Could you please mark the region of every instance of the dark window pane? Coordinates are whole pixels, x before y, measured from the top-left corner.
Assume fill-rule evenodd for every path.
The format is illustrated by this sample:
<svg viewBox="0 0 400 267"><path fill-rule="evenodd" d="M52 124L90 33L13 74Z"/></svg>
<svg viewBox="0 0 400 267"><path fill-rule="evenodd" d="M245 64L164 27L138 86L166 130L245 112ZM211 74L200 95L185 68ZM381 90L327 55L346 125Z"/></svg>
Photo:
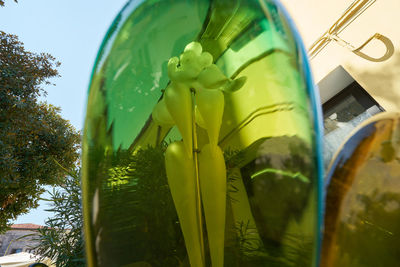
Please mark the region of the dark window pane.
<svg viewBox="0 0 400 267"><path fill-rule="evenodd" d="M352 130L365 120L380 112L384 111L382 107L356 82L354 82L340 92L323 105L324 119L324 162L325 168L326 170L334 154Z"/></svg>

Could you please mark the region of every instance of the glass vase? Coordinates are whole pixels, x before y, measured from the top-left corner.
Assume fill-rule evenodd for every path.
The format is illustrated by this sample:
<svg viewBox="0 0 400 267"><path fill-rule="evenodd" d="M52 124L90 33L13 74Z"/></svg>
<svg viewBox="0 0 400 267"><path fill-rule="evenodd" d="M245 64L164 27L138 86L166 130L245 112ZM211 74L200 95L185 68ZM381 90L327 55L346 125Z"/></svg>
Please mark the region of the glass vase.
<svg viewBox="0 0 400 267"><path fill-rule="evenodd" d="M83 201L87 258L89 266L281 266L317 266L319 251L322 173L320 147L320 111L305 52L298 35L280 4L276 1L234 0L149 0L129 2L116 18L105 37L94 66L89 92L83 142Z"/></svg>

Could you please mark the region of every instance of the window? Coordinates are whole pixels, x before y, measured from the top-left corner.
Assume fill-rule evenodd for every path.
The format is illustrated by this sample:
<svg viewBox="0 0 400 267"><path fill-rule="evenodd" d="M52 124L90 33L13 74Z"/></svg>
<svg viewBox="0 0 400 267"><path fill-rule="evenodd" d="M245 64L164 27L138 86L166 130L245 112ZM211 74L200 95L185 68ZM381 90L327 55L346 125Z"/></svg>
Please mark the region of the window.
<svg viewBox="0 0 400 267"><path fill-rule="evenodd" d="M327 169L331 159L340 146L345 140L353 129L365 120L384 110L355 80L341 91L323 104L324 122L324 167Z"/></svg>
<svg viewBox="0 0 400 267"><path fill-rule="evenodd" d="M22 252L22 248L14 248L13 250L12 248L11 254L18 253Z"/></svg>

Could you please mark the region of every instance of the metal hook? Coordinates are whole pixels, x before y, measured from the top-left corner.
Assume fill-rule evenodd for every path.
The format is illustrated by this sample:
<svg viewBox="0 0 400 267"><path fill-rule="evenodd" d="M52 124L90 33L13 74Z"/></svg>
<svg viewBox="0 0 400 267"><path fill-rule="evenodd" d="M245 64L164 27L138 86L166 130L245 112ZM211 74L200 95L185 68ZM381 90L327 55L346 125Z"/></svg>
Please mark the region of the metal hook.
<svg viewBox="0 0 400 267"><path fill-rule="evenodd" d="M358 48L353 50L352 52L361 57L370 61L375 62L381 62L386 60L390 58L394 53L394 46L391 40L385 36L378 33L375 33L374 35L370 37L367 41ZM385 46L386 50L384 55L378 58L376 58L369 56L362 52L361 51L366 45L374 39L380 40Z"/></svg>
<svg viewBox="0 0 400 267"><path fill-rule="evenodd" d="M313 44L309 50L309 56L311 60L332 40L336 42L340 45L348 49L355 54L367 60L374 62L381 62L386 60L391 57L394 53L394 47L392 41L388 38L382 34L376 33L363 43L360 47L356 48L352 45L339 37L338 34L342 31L376 1L374 0L355 0L350 6L338 20L315 42ZM386 50L384 55L378 58L372 57L360 51L375 38L380 41L386 46Z"/></svg>

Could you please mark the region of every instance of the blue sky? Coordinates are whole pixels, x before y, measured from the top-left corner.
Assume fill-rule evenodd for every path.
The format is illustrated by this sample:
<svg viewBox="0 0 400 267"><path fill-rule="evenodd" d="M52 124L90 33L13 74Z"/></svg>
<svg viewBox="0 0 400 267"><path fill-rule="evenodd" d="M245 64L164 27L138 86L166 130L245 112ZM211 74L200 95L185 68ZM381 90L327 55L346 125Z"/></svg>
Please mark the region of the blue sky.
<svg viewBox="0 0 400 267"><path fill-rule="evenodd" d="M63 64L58 68L62 77L53 80L56 86L46 87L48 94L45 100L49 103L62 108L62 116L67 119L78 129L82 129L84 120L86 97L91 71L96 55L106 31L121 8L126 4L127 0L19 0L17 4L10 0L6 0L6 6L0 9L0 30L8 33L17 35L25 45L25 49L32 52L48 52ZM39 208L19 217L15 223L33 223L43 225L46 218L52 214L44 211L47 205L43 200Z"/></svg>

